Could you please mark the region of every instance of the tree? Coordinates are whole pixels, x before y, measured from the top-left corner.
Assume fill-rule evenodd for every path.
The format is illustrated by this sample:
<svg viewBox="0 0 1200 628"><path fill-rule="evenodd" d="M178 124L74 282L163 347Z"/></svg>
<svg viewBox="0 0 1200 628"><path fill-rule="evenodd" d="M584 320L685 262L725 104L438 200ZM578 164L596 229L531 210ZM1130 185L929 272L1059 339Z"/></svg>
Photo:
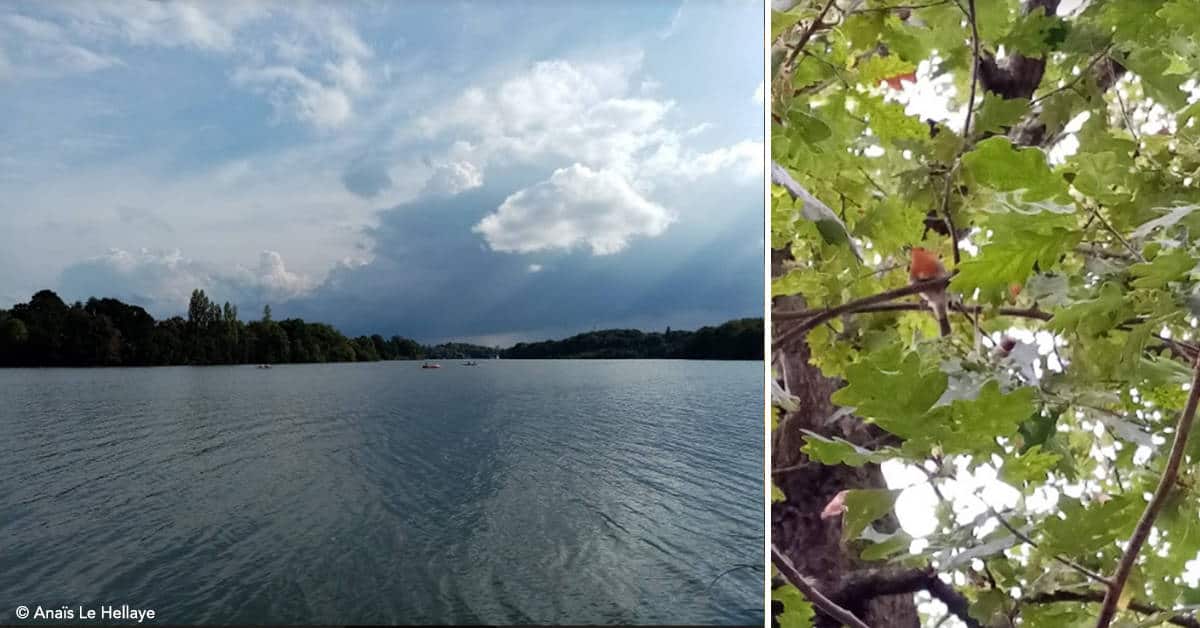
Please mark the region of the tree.
<svg viewBox="0 0 1200 628"><path fill-rule="evenodd" d="M1089 3L1060 16L1058 0L952 0L941 2L814 0L771 14L773 386L772 519L774 617L779 624L829 626L847 623L845 611L871 626L935 625L944 618L917 613L914 592L939 599L957 626L1105 626L1118 617L1199 626L1188 607L1200 601L1200 591L1183 578L1184 565L1200 555L1200 501L1193 470L1200 446L1188 438L1200 391L1194 335L1198 246L1190 236L1200 227L1200 106L1186 89L1199 80L1196 7L1182 0ZM937 251L952 275L919 287L948 290L962 300L951 311L952 336L940 339L936 320L907 285L907 246ZM895 516L900 491L887 488L883 465L926 478L904 492L938 502L917 545ZM930 90L956 114L942 115L927 105L903 103L915 90ZM969 476L996 477L988 494L966 492L954 481Z"/></svg>
<svg viewBox="0 0 1200 628"><path fill-rule="evenodd" d="M264 306L262 320L264 322L272 322L272 312L271 308L269 304L265 305Z"/></svg>

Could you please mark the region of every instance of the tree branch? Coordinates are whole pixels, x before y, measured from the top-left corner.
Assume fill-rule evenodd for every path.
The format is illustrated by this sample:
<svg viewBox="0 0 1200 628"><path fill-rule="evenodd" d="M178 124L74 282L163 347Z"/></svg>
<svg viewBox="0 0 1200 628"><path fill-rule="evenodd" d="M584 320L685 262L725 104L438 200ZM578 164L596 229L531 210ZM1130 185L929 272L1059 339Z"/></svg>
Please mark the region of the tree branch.
<svg viewBox="0 0 1200 628"><path fill-rule="evenodd" d="M1098 603L1104 600L1105 594L1103 590L1077 591L1056 591L1038 594L1022 600L1025 604L1041 604L1065 602L1094 602ZM1130 601L1128 608L1136 612L1146 615L1173 612L1168 609L1164 609L1151 604L1135 601ZM1179 613L1165 620L1169 623L1187 628L1200 628L1200 621L1187 614Z"/></svg>
<svg viewBox="0 0 1200 628"><path fill-rule="evenodd" d="M1184 410L1179 419L1169 457L1158 485L1128 543L1105 597L1097 623L1095 628L1107 628L1116 614L1118 601L1135 564L1139 551L1149 535L1154 522L1165 503L1176 481L1200 398L1200 356L1193 367L1194 374L1188 399Z"/></svg>
<svg viewBox="0 0 1200 628"><path fill-rule="evenodd" d="M973 61L969 95L966 105L966 111L962 134L963 143L955 157L955 163L947 172L945 179L945 189L942 202L941 211L952 241L953 249L953 259L956 268L960 262L960 252L958 242L958 236L949 207L951 195L954 188L953 181L958 168L959 160L970 144L969 138L981 62L980 53L980 45L974 0L967 0L967 17L970 23L972 34Z"/></svg>
<svg viewBox="0 0 1200 628"><path fill-rule="evenodd" d="M981 624L969 614L969 602L965 596L940 579L932 568L923 569L868 569L851 572L845 576L839 589L833 597L836 602L847 603L880 596L904 594L924 590L944 603L952 614L956 615L970 628L981 628Z"/></svg>
<svg viewBox="0 0 1200 628"><path fill-rule="evenodd" d="M940 6L947 4L952 0L941 0L924 4L900 5L895 5L870 8L864 8L853 11L850 15L874 12L903 11L909 11Z"/></svg>
<svg viewBox="0 0 1200 628"><path fill-rule="evenodd" d="M772 351L780 350L790 345L792 341L803 336L808 331L825 322L843 314L855 312L868 306L884 303L903 297L926 291L937 290L944 290L950 281L950 276L914 283L910 285L880 293L817 312L793 328L781 333L778 339L772 343Z"/></svg>
<svg viewBox="0 0 1200 628"><path fill-rule="evenodd" d="M795 586L815 606L825 614L837 621L852 628L871 628L849 611L835 603L825 596L812 585L803 574L798 571L790 559L773 543L771 549L773 563L789 582Z"/></svg>
<svg viewBox="0 0 1200 628"><path fill-rule="evenodd" d="M925 311L929 309L924 303L880 303L912 293L914 285L905 288L888 291L847 303L832 309L815 311L809 310L772 312L773 322L802 321L799 325L784 332L772 347L773 351L779 350L792 341L796 335L802 334L838 315L849 313L891 312L904 311ZM1046 321L1052 320L1054 314L1034 308L999 307L991 311L997 315ZM1151 335L1181 357L1190 361L1200 354L1200 348L1188 343L1168 338L1156 333ZM969 315L978 315L990 311L982 306L951 303L947 309ZM1116 328L1124 331L1147 320L1143 317L1134 317L1119 324Z"/></svg>
<svg viewBox="0 0 1200 628"><path fill-rule="evenodd" d="M1077 571L1083 575L1107 586L1111 586L1112 582L1108 579L1061 555L1056 554L1052 557L1057 561L1068 567ZM989 505L985 503L992 516L1004 527L1017 538L1036 549L1039 545L1026 535L1006 521L1001 514L997 512Z"/></svg>
<svg viewBox="0 0 1200 628"><path fill-rule="evenodd" d="M824 24L824 19L829 10L835 4L835 0L829 0L819 14L802 34L796 45L791 51L786 59L784 66L790 66L809 41L820 25Z"/></svg>

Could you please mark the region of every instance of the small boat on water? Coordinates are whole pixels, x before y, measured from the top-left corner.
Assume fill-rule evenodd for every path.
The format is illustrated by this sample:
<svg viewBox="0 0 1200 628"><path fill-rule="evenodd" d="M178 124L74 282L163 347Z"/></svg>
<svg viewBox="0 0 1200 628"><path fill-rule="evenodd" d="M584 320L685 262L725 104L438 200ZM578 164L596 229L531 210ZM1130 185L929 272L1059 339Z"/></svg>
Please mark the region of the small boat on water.
<svg viewBox="0 0 1200 628"><path fill-rule="evenodd" d="M441 364L425 362L421 368L426 369L436 369L441 368Z"/></svg>
<svg viewBox="0 0 1200 628"><path fill-rule="evenodd" d="M259 364L256 368L263 369L269 369L272 367L268 364Z"/></svg>
<svg viewBox="0 0 1200 628"><path fill-rule="evenodd" d="M464 362L461 364L464 366L478 366L478 362L471 360L468 361Z"/></svg>

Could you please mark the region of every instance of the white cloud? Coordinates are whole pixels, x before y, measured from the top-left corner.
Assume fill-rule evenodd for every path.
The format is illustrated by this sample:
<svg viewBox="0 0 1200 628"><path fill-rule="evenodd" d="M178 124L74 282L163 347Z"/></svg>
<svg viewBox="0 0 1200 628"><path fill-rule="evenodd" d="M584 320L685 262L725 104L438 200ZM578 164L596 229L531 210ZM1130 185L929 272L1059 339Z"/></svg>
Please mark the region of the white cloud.
<svg viewBox="0 0 1200 628"><path fill-rule="evenodd" d="M206 4L191 2L145 2L130 0L110 0L105 2L85 3L62 3L54 8L68 15L75 30L93 39L119 39L134 45L169 47L188 47L217 52L229 52L234 49L238 30L254 21L269 16L269 7L261 3L236 3Z"/></svg>
<svg viewBox="0 0 1200 628"><path fill-rule="evenodd" d="M309 123L320 129L332 129L343 125L352 115L351 100L345 91L337 87L328 86L309 77L294 67L284 66L271 66L262 68L239 67L232 76L236 84L248 87L266 95L278 114L288 110L297 119Z"/></svg>
<svg viewBox="0 0 1200 628"><path fill-rule="evenodd" d="M307 276L287 270L281 255L276 251L265 250L261 252L258 267L251 269L243 268L239 269L238 278L245 286L257 288L264 297L273 300L285 300L305 294L315 287L315 282Z"/></svg>
<svg viewBox="0 0 1200 628"><path fill-rule="evenodd" d="M763 105L765 100L765 92L764 83L760 82L755 91L753 95L753 101L759 105Z"/></svg>
<svg viewBox="0 0 1200 628"><path fill-rule="evenodd" d="M72 74L93 72L121 64L117 57L97 52L71 41L71 36L55 23L18 14L9 14L0 21L0 43L15 44L12 52L7 52L0 44L0 78L46 78Z"/></svg>
<svg viewBox="0 0 1200 628"><path fill-rule="evenodd" d="M352 92L361 92L366 88L368 80L366 71L355 58L347 57L339 63L325 63L325 70L331 81L342 88Z"/></svg>
<svg viewBox="0 0 1200 628"><path fill-rule="evenodd" d="M663 233L674 218L668 210L644 198L618 174L607 171L594 171L578 163L570 167L557 170L549 179L510 195L495 212L485 217L473 230L482 234L494 251L526 253L552 249L570 249L583 245L588 246L594 255L614 254L625 248L631 238L638 236L654 237Z"/></svg>
<svg viewBox="0 0 1200 628"><path fill-rule="evenodd" d="M731 173L735 179L744 182L751 182L762 179L764 168L764 143L753 141L743 141L733 145L713 150L696 156L687 172L688 178L697 178L725 171Z"/></svg>
<svg viewBox="0 0 1200 628"><path fill-rule="evenodd" d="M527 267L528 273L537 273L543 271L543 266L540 264L531 264Z"/></svg>
<svg viewBox="0 0 1200 628"><path fill-rule="evenodd" d="M661 39L667 39L674 35L678 28L682 14L687 1L682 1L676 10L667 26L663 29L659 31L658 36Z"/></svg>
<svg viewBox="0 0 1200 628"><path fill-rule="evenodd" d="M476 166L468 161L452 161L452 162L440 164L435 167L433 174L426 183L423 193L436 196L453 196L465 191L479 187L483 184L482 174Z"/></svg>
<svg viewBox="0 0 1200 628"><path fill-rule="evenodd" d="M310 278L287 270L280 255L272 251L263 251L257 267L251 268L240 267L232 273L225 273L209 264L184 257L180 250L160 251L145 249L135 252L113 248L106 254L70 266L63 272L59 284L67 299L82 299L91 296L114 296L144 307L159 316L175 315L185 311L192 291L201 288L214 300L231 302L237 305L256 306L265 302L279 302L305 294L316 286ZM94 294L96 290L104 290L104 295Z"/></svg>
<svg viewBox="0 0 1200 628"><path fill-rule="evenodd" d="M5 29L21 34L20 48L26 58L16 65L29 74L56 74L93 71L121 63L118 59L81 46L83 42L169 48L186 47L235 58L238 68L229 77L237 85L249 88L269 100L277 116L285 114L323 130L341 127L352 118L354 97L370 91L371 70L362 63L374 53L337 9L312 5L297 5L266 1L242 3L162 2L110 0L99 3L47 3L46 8L64 17L64 26L20 15L9 15L0 25L0 41L4 41ZM268 17L276 18L277 33L265 45L245 35L246 28Z"/></svg>
<svg viewBox="0 0 1200 628"><path fill-rule="evenodd" d="M469 152L456 148L449 152L459 158L468 156L484 170L488 165L512 162L537 163L556 158L597 170L617 173L643 194L653 191L665 178L683 182L732 170L740 182L761 179L762 157L742 143L702 153L686 146L684 142L710 128L712 123L700 122L683 131L669 124L677 105L674 101L651 97L646 80L636 81L641 65L641 54L629 54L600 62L556 60L536 63L526 72L490 87L472 86L463 91L451 105L420 118L417 127L426 139L452 134L471 148Z"/></svg>

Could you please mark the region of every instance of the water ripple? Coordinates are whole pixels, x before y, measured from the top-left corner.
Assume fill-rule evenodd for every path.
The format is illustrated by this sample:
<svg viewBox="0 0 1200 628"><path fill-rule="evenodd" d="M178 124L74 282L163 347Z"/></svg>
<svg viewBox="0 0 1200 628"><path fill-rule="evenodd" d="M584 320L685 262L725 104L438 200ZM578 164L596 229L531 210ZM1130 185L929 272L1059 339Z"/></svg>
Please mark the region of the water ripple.
<svg viewBox="0 0 1200 628"><path fill-rule="evenodd" d="M154 609L163 621L193 623L761 623L762 571L737 570L706 589L714 577L734 565L758 562L762 552L761 363L504 361L428 372L411 363L208 368L0 370L0 442L17 443L0 460L0 598L25 605L127 604Z"/></svg>

